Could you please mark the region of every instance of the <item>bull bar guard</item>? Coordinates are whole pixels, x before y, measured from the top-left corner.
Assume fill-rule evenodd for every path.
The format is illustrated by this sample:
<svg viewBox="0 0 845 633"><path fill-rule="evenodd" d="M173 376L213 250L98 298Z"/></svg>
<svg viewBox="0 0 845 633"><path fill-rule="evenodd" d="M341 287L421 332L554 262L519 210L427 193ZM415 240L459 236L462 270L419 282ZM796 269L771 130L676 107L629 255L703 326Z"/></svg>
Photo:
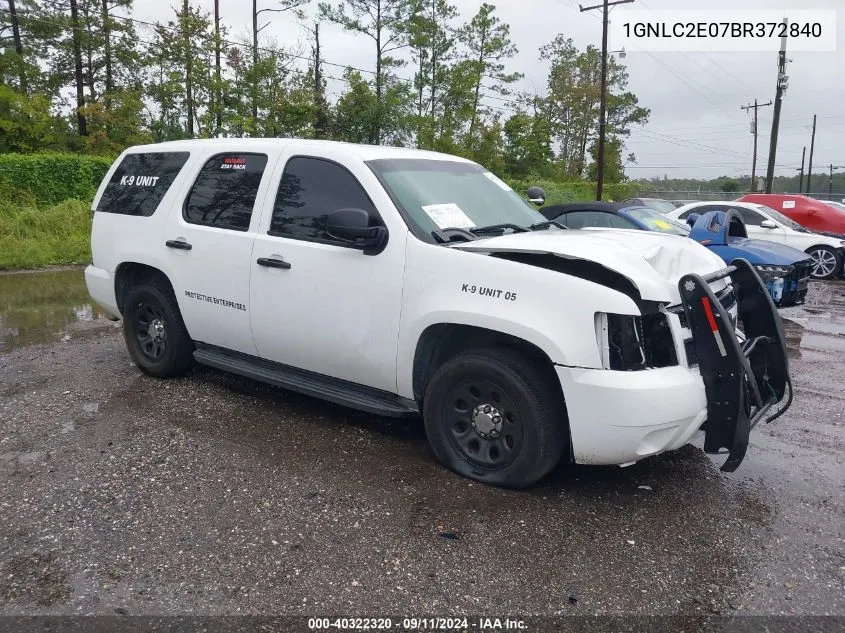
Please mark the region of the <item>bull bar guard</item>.
<svg viewBox="0 0 845 633"><path fill-rule="evenodd" d="M707 275L687 274L680 278L678 284L683 306L698 356L700 372L704 382L707 402L707 419L702 428L705 432L704 451L711 454L727 454L728 458L720 468L726 472L735 472L746 454L751 430L767 415L772 408L786 398L786 402L780 410L766 419L768 423L784 414L792 402L793 392L782 320L762 280L747 259L735 259L728 267ZM710 287L710 282L730 277L737 301L738 317L742 324L746 340L739 341L729 314Z"/></svg>

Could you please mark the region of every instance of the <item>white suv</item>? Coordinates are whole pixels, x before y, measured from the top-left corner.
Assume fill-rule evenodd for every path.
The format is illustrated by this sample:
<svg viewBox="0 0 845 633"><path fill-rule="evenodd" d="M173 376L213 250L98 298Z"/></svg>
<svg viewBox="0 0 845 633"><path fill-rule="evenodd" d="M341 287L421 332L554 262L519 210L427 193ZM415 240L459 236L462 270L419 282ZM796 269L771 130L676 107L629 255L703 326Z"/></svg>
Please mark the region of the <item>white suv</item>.
<svg viewBox="0 0 845 633"><path fill-rule="evenodd" d="M706 248L687 238L631 231L569 231L553 225L498 178L475 163L456 157L417 150L288 139L220 139L181 141L129 148L111 166L93 201L92 265L85 272L90 295L115 318L122 317L128 350L139 369L158 378L185 374L195 361L387 417L421 414L433 451L442 462L463 475L496 485L528 486L549 472L562 458L585 464L625 464L683 445L704 429L706 451L731 453L723 469L734 470L745 453L750 428L786 395L789 377L781 322L755 272L741 260L729 268ZM737 312L747 324L743 336L734 332Z"/></svg>

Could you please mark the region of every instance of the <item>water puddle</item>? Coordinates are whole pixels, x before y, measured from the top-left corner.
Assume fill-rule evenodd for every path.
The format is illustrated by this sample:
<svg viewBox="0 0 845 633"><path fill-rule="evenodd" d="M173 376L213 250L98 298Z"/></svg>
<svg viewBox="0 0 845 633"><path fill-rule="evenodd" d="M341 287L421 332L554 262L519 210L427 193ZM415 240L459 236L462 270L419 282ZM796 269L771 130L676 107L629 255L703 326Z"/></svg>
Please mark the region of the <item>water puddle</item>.
<svg viewBox="0 0 845 633"><path fill-rule="evenodd" d="M791 358L800 358L810 361L821 361L832 354L839 356L845 351L845 281L811 282L805 305L780 309L784 325L788 352Z"/></svg>
<svg viewBox="0 0 845 633"><path fill-rule="evenodd" d="M91 322L105 319L104 313L90 301L82 269L74 269L27 273L0 274L0 352L34 344L71 340L70 325L79 322Z"/></svg>

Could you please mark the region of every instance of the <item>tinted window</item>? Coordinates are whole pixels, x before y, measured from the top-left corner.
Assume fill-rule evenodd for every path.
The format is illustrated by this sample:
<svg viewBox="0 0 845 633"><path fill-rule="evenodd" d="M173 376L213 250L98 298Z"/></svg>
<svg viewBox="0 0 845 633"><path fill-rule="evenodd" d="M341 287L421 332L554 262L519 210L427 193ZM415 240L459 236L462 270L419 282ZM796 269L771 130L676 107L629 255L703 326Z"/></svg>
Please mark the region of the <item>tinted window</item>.
<svg viewBox="0 0 845 633"><path fill-rule="evenodd" d="M275 204L269 234L311 240L336 241L326 233L326 217L332 212L346 208L356 208L366 210L372 218L379 218L375 208L357 179L344 167L326 160L304 157L294 157L289 160L281 180Z"/></svg>
<svg viewBox="0 0 845 633"><path fill-rule="evenodd" d="M600 211L576 211L567 214L567 226L570 228L582 228L595 227L616 228L633 229L637 228L634 224L629 221L614 214Z"/></svg>
<svg viewBox="0 0 845 633"><path fill-rule="evenodd" d="M247 231L258 189L268 156L259 154L220 154L207 161L200 172L193 187L186 200L183 215L186 221L191 223L236 230Z"/></svg>
<svg viewBox="0 0 845 633"><path fill-rule="evenodd" d="M113 174L105 189L97 207L97 211L147 217L152 215L189 157L189 152L129 154L125 156Z"/></svg>
<svg viewBox="0 0 845 633"><path fill-rule="evenodd" d="M760 226L762 222L765 218L755 211L744 207L731 207L741 218L745 223L747 225Z"/></svg>

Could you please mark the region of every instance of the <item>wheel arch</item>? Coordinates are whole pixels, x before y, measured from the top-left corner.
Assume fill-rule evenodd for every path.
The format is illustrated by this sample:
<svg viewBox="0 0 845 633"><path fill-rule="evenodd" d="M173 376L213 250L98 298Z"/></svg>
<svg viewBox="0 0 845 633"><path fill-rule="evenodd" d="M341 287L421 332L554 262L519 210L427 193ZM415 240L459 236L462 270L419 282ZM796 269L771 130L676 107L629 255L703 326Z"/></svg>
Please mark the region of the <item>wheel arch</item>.
<svg viewBox="0 0 845 633"><path fill-rule="evenodd" d="M425 387L437 368L454 356L466 350L491 346L506 347L520 351L535 361L554 376L554 382L561 388L554 371L554 364L550 356L540 347L534 343L514 335L478 326L447 322L430 325L424 329L417 341L412 368L412 384L414 399L422 403ZM560 398L564 397L561 389Z"/></svg>
<svg viewBox="0 0 845 633"><path fill-rule="evenodd" d="M115 299L118 308L122 316L124 309L126 295L129 289L139 284L158 279L167 285L171 292L173 292L173 287L166 273L156 267L138 262L128 261L119 264L115 270Z"/></svg>

